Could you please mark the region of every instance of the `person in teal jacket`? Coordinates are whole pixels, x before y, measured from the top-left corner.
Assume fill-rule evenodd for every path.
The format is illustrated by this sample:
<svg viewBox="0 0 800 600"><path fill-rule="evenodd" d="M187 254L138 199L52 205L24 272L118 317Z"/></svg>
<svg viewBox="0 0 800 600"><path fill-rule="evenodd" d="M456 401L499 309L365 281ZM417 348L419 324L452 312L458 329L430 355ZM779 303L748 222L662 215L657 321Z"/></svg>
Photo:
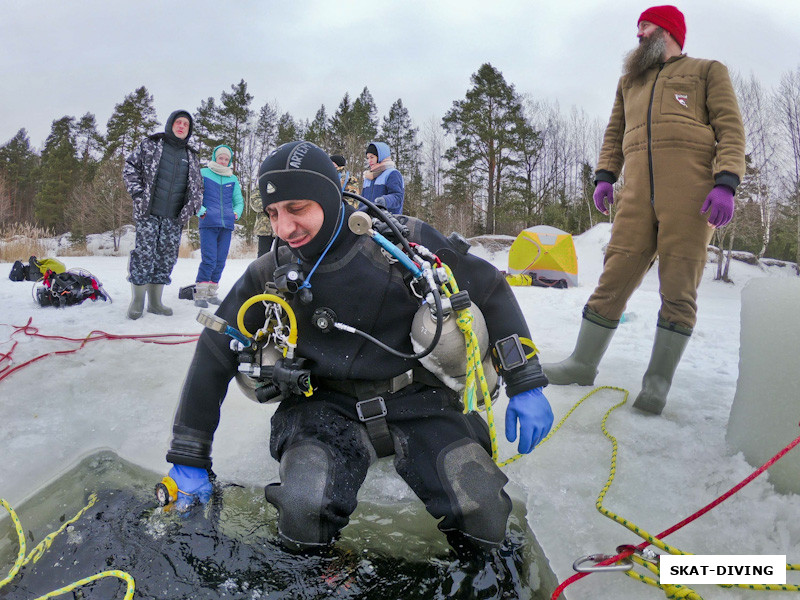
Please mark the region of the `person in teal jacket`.
<svg viewBox="0 0 800 600"><path fill-rule="evenodd" d="M198 212L201 249L201 261L196 280L195 305L206 308L209 303L219 304L220 300L217 296L218 284L225 265L230 246L235 221L243 214L244 202L240 184L230 165L233 155L232 148L223 144L214 148L211 161L201 171L204 184L203 204Z"/></svg>

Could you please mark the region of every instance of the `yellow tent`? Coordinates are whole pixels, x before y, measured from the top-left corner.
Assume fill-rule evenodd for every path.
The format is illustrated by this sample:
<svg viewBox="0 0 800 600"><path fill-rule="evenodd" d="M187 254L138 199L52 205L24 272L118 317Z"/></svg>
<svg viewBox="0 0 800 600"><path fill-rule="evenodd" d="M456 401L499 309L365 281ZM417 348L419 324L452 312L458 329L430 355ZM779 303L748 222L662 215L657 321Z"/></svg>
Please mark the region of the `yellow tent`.
<svg viewBox="0 0 800 600"><path fill-rule="evenodd" d="M547 225L540 225L523 230L514 241L509 251L507 280L513 285L534 285L550 287L572 287L578 285L578 263L572 236L561 230Z"/></svg>

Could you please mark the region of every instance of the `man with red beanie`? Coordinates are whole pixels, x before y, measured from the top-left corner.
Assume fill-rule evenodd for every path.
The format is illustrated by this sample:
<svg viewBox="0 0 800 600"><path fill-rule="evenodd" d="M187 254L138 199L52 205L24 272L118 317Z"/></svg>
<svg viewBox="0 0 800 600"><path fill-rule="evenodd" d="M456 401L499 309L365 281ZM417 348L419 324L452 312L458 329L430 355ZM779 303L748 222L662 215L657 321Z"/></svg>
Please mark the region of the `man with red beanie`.
<svg viewBox="0 0 800 600"><path fill-rule="evenodd" d="M673 376L695 325L697 289L706 263L706 253L714 228L726 225L733 216L735 191L745 171L745 135L737 101L726 67L717 61L691 58L682 53L686 34L684 15L675 7L667 5L647 8L638 19L639 46L627 54L595 175L594 203L599 211L607 215L615 199L613 185L624 172L611 238L605 254L604 269L597 286L583 310L583 318L574 353L561 362L542 366L551 383L593 385L598 365L616 329L629 298L658 257L661 303L651 358L634 408L659 415L664 407Z"/></svg>

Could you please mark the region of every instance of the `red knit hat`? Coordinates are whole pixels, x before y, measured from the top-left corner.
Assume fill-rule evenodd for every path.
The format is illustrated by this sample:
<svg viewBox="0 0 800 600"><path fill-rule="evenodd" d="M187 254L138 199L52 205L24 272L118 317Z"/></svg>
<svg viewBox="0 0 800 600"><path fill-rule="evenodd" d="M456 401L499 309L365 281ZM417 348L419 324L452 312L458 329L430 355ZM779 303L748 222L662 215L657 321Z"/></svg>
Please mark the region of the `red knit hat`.
<svg viewBox="0 0 800 600"><path fill-rule="evenodd" d="M649 8L644 11L639 18L637 25L643 21L647 21L664 29L674 37L681 49L683 49L686 33L686 28L684 16L675 6L667 5L662 5Z"/></svg>

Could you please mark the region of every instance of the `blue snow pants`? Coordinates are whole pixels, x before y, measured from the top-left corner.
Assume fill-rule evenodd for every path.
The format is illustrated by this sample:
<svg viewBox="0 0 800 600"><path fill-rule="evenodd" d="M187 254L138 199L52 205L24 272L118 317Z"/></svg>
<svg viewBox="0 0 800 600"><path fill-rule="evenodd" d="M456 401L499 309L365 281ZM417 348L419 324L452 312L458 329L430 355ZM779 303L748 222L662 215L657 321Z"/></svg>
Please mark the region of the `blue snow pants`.
<svg viewBox="0 0 800 600"><path fill-rule="evenodd" d="M233 230L221 227L204 227L199 229L201 248L201 261L196 280L198 282L209 282L218 283L225 265L230 246Z"/></svg>

